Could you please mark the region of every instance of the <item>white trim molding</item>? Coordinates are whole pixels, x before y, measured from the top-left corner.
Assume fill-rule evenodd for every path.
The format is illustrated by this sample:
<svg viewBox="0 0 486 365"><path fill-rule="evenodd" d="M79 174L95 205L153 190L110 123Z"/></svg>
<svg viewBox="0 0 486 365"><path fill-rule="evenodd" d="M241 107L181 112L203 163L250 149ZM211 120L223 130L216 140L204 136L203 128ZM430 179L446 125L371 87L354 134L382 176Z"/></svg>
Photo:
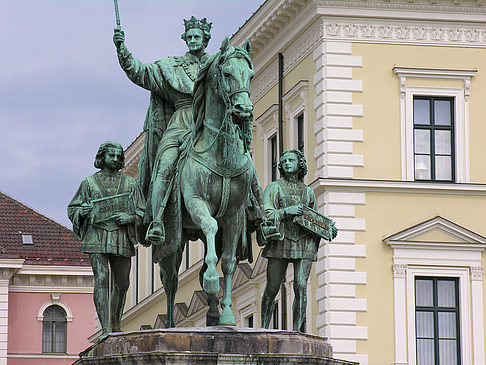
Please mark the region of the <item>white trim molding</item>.
<svg viewBox="0 0 486 365"><path fill-rule="evenodd" d="M60 300L61 294L57 293L51 293L51 300L44 303L39 309L37 316L37 320L39 321L43 321L44 317L44 311L49 307L53 305L57 305L64 309L66 313L66 320L69 322L73 321L73 317L72 312L67 304Z"/></svg>
<svg viewBox="0 0 486 365"><path fill-rule="evenodd" d="M299 116L303 115L304 155L309 157L308 150L309 141L307 137L308 128L307 125L309 117L307 111L307 102L308 80L300 80L282 97L289 127L288 129L289 133L288 140L288 144L289 148L298 148L298 140L297 121ZM304 179L304 183L308 184L308 175ZM292 105L297 102L297 105Z"/></svg>
<svg viewBox="0 0 486 365"><path fill-rule="evenodd" d="M273 104L262 114L255 120L255 125L259 125L262 140L264 145L264 166L263 187L266 187L271 181L271 158L272 160L271 151L271 138L277 135L278 113L278 104ZM279 147L279 138L277 138L277 152Z"/></svg>
<svg viewBox="0 0 486 365"><path fill-rule="evenodd" d="M445 277L456 277L459 281L461 361L464 364L484 365L485 361L484 344L484 325L482 277L481 257L486 247L486 238L440 216L432 218L384 238L384 242L393 249L394 312L395 324L395 364L416 365L415 324L415 276ZM432 242L421 240L419 236L435 230L448 234L452 239L448 242Z"/></svg>
<svg viewBox="0 0 486 365"><path fill-rule="evenodd" d="M413 115L413 99L415 95L428 96L454 97L454 127L455 175L454 180L458 183L466 183L470 181L469 151L469 102L471 79L477 72L476 70L435 69L423 68L399 67L397 66L392 69L399 79L400 97L400 119L401 141L401 170L402 180L410 181L414 181L414 153L413 149L414 143L413 132L414 134ZM412 78L415 79L462 80L464 87L459 89L453 88L425 87L411 87L407 86L407 80Z"/></svg>

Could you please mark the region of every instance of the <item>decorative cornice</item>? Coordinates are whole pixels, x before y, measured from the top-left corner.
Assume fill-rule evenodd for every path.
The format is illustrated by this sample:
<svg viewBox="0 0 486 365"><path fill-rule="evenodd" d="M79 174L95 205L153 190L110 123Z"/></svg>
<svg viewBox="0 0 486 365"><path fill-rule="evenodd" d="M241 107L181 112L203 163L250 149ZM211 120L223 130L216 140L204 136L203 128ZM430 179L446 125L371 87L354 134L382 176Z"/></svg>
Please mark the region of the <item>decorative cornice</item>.
<svg viewBox="0 0 486 365"><path fill-rule="evenodd" d="M323 6L331 8L338 8L371 9L391 10L410 11L422 13L424 12L431 13L473 14L478 15L486 14L486 8L481 6L485 4L481 1L471 1L445 0L444 2L450 4L437 4L437 0L432 0L428 3L416 3L415 0L399 0L392 2L390 0L376 1L359 0L355 1L323 0L317 0L316 2L319 6ZM394 17L398 17L401 15L397 15L394 11Z"/></svg>
<svg viewBox="0 0 486 365"><path fill-rule="evenodd" d="M14 275L10 280L10 286L9 290L14 291L20 291L20 288L24 289L28 287L30 291L52 291L58 288L61 292L65 292L65 289L69 288L76 291L77 289L92 290L93 286L93 277L91 276L57 275Z"/></svg>
<svg viewBox="0 0 486 365"><path fill-rule="evenodd" d="M141 153L142 153L145 141L145 132L142 132L131 144L125 151L125 167L123 170L124 173L130 176L134 177L138 176L138 163L140 159Z"/></svg>
<svg viewBox="0 0 486 365"><path fill-rule="evenodd" d="M232 37L232 41L241 45L247 37L253 43L253 56L258 54L281 34L287 31L291 22L304 12L308 12L311 16L340 17L346 16L358 19L392 19L400 21L424 21L428 24L438 21L462 22L466 24L483 23L486 10L484 6L485 0L441 0L440 4L435 0L427 2L411 0L384 0L378 1L356 0L352 1L330 0L316 0L312 1L300 0L277 0L265 2L257 11ZM381 31L385 36L389 30L384 27ZM404 37L404 33L400 30L400 36Z"/></svg>
<svg viewBox="0 0 486 365"><path fill-rule="evenodd" d="M284 59L284 75L290 71L305 57L313 51L322 40L324 33L324 23L322 18L313 23L307 30L290 45L286 49L283 53ZM251 84L251 98L254 103L256 102L277 83L278 77L278 70L277 57L262 71L258 72Z"/></svg>
<svg viewBox="0 0 486 365"><path fill-rule="evenodd" d="M365 42L393 43L398 44L422 44L452 46L471 46L482 47L486 46L486 32L481 25L475 26L465 25L439 24L423 23L407 24L395 21L377 20L372 23L364 22L357 22L351 19L347 20L333 20L325 22L324 31L324 39L345 40Z"/></svg>
<svg viewBox="0 0 486 365"><path fill-rule="evenodd" d="M471 277L471 281L481 281L483 280L483 276L484 268L482 267L471 267L470 270Z"/></svg>

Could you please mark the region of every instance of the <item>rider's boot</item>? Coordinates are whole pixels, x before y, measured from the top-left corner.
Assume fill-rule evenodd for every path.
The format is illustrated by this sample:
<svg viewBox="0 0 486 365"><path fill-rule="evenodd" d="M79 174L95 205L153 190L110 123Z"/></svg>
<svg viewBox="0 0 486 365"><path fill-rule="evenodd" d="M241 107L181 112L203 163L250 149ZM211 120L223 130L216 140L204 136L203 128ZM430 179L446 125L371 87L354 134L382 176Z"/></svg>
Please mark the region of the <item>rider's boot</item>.
<svg viewBox="0 0 486 365"><path fill-rule="evenodd" d="M161 245L165 240L165 230L163 222L163 215L165 207L167 201L166 194L171 194L168 190L171 181L166 179L162 179L153 185L152 201L154 214L153 213L154 219L150 224L147 230L145 240L150 242L154 245Z"/></svg>

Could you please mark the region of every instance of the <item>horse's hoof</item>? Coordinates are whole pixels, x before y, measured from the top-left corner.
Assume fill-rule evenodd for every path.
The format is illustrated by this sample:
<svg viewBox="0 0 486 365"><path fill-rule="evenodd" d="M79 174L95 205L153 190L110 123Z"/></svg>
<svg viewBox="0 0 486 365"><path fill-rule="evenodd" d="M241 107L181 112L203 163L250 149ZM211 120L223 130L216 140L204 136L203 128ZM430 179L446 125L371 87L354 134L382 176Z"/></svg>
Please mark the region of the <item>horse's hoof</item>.
<svg viewBox="0 0 486 365"><path fill-rule="evenodd" d="M203 287L204 291L208 294L217 294L219 291L219 278L216 274L216 277L208 275L205 273L203 277Z"/></svg>
<svg viewBox="0 0 486 365"><path fill-rule="evenodd" d="M103 331L101 335L99 336L98 341L101 341L107 337L112 333L108 331Z"/></svg>
<svg viewBox="0 0 486 365"><path fill-rule="evenodd" d="M220 319L220 325L227 325L234 326L235 324L235 318L231 310L227 307L226 307L221 314Z"/></svg>
<svg viewBox="0 0 486 365"><path fill-rule="evenodd" d="M220 316L219 312L216 314L214 314L208 311L206 318L206 326L218 326L220 323Z"/></svg>

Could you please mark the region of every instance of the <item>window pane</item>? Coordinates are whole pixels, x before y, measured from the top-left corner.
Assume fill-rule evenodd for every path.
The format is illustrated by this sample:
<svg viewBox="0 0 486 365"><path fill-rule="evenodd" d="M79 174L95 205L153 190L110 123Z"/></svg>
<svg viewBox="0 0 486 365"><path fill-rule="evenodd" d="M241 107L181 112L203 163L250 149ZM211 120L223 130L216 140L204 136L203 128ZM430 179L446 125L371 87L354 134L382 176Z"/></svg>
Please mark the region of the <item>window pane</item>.
<svg viewBox="0 0 486 365"><path fill-rule="evenodd" d="M417 337L420 338L434 338L434 323L433 312L427 312L417 311L416 315L416 319Z"/></svg>
<svg viewBox="0 0 486 365"><path fill-rule="evenodd" d="M422 154L430 154L430 130L416 129L414 131L414 145L415 153Z"/></svg>
<svg viewBox="0 0 486 365"><path fill-rule="evenodd" d="M456 282L451 280L438 280L437 284L438 298L438 307L456 307L455 292L455 288Z"/></svg>
<svg viewBox="0 0 486 365"><path fill-rule="evenodd" d="M61 307L57 305L52 305L45 309L44 314L44 320L65 320L66 316L66 314L65 310Z"/></svg>
<svg viewBox="0 0 486 365"><path fill-rule="evenodd" d="M439 343L439 361L440 365L456 365L457 363L457 345L456 340L440 340Z"/></svg>
<svg viewBox="0 0 486 365"><path fill-rule="evenodd" d="M434 104L435 124L438 125L451 125L451 101L447 100L436 100L435 99Z"/></svg>
<svg viewBox="0 0 486 365"><path fill-rule="evenodd" d="M60 322L62 323L57 322L56 324L55 322L55 331L56 329L55 336L55 352L65 352L65 344L66 332L65 334L66 328L66 323L64 322Z"/></svg>
<svg viewBox="0 0 486 365"><path fill-rule="evenodd" d="M451 156L436 156L435 159L435 164L436 164L435 168L436 180L444 180L451 181L452 179L452 161Z"/></svg>
<svg viewBox="0 0 486 365"><path fill-rule="evenodd" d="M425 339L417 339L417 365L429 365L434 364L434 341L432 338L431 340Z"/></svg>
<svg viewBox="0 0 486 365"><path fill-rule="evenodd" d="M439 312L438 314L439 334L439 338L444 339L456 339L456 312Z"/></svg>
<svg viewBox="0 0 486 365"><path fill-rule="evenodd" d="M44 322L43 325L42 351L45 352L52 352L52 322Z"/></svg>
<svg viewBox="0 0 486 365"><path fill-rule="evenodd" d="M433 306L433 280L426 280L416 279L416 306L429 307Z"/></svg>
<svg viewBox="0 0 486 365"><path fill-rule="evenodd" d="M414 99L414 123L417 124L430 124L430 104L429 100L419 99Z"/></svg>
<svg viewBox="0 0 486 365"><path fill-rule="evenodd" d="M435 154L450 155L451 153L451 131L447 130L436 130L435 133Z"/></svg>
<svg viewBox="0 0 486 365"><path fill-rule="evenodd" d="M425 155L416 155L415 158L415 178L418 180L430 180L431 178L430 157L431 156Z"/></svg>

